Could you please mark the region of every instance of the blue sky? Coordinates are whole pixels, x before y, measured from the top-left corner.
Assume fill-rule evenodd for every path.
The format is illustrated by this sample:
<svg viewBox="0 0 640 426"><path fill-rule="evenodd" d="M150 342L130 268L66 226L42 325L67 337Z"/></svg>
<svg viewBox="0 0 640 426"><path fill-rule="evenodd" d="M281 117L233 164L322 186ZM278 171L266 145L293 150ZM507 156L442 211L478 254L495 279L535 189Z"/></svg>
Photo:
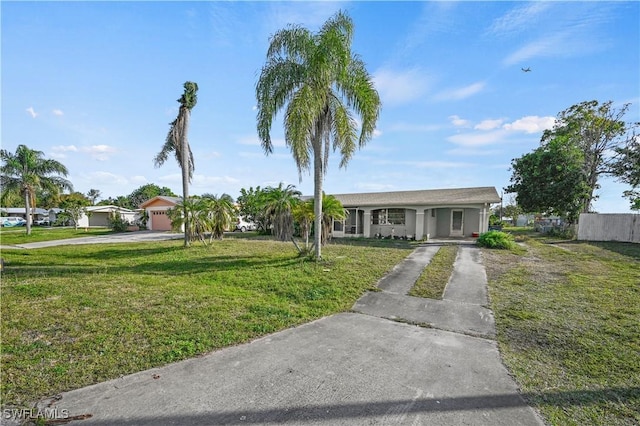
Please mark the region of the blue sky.
<svg viewBox="0 0 640 426"><path fill-rule="evenodd" d="M270 35L292 22L315 30L339 9L345 10L355 22L353 49L367 64L383 103L375 137L353 157L346 169L338 169L339 157L333 154L325 183L326 193L338 193L491 186L500 190L509 184L511 160L537 148L543 130L550 127L557 113L579 102L593 100L632 104L626 119L640 122L640 2L124 2L1 2L2 35L2 148L12 151L21 143L67 165L75 190L85 193L92 188L99 189L104 197L126 195L145 183L155 183L181 194L180 170L172 157L161 169L152 164L176 115L184 81L190 80L199 83L198 103L192 113L189 140L195 156L195 174L190 193L227 193L236 198L241 188L292 183L305 194L313 194L313 175L303 173L302 182L284 140L281 121L274 123L272 134L276 146L273 154L265 157L256 135L255 84L264 61ZM627 186L604 179L594 208L601 212L627 212L629 203L621 196Z"/></svg>

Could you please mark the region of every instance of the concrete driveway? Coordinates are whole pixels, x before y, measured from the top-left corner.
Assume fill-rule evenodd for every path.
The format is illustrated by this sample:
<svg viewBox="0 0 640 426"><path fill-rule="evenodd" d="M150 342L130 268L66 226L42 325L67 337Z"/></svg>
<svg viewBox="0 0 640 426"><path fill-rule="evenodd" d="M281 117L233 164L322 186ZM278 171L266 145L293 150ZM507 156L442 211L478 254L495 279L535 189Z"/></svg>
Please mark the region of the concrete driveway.
<svg viewBox="0 0 640 426"><path fill-rule="evenodd" d="M174 239L179 239L184 237L184 233L174 233L158 231L138 231L132 232L115 233L111 235L90 236L60 240L55 240L20 244L11 246L5 245L1 246L1 250L10 249L28 249L67 245L97 244L155 241Z"/></svg>
<svg viewBox="0 0 640 426"><path fill-rule="evenodd" d="M279 424L340 425L543 425L542 419L525 402L508 372L502 364L496 341L492 313L486 307L486 278L478 248L461 247L452 279L447 287L444 300L434 301L407 296L405 291L437 250L437 246L419 247L379 283L381 291L366 294L354 305L353 312L338 314L261 338L249 343L227 348L206 355L68 392L40 402L39 407L60 417L82 419L81 425L204 425Z"/></svg>

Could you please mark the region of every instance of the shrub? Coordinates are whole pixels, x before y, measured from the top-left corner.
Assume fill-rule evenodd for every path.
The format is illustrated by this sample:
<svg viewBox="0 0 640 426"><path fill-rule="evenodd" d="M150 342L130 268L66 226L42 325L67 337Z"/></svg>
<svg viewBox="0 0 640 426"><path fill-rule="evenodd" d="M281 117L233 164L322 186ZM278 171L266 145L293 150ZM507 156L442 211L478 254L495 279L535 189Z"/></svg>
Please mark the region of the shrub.
<svg viewBox="0 0 640 426"><path fill-rule="evenodd" d="M513 237L511 234L499 231L488 231L488 232L481 234L476 243L481 247L491 248L498 249L513 249L515 246L515 242Z"/></svg>
<svg viewBox="0 0 640 426"><path fill-rule="evenodd" d="M129 224L126 220L124 220L121 214L117 212L113 212L109 214L108 225L114 232L122 232L126 231Z"/></svg>

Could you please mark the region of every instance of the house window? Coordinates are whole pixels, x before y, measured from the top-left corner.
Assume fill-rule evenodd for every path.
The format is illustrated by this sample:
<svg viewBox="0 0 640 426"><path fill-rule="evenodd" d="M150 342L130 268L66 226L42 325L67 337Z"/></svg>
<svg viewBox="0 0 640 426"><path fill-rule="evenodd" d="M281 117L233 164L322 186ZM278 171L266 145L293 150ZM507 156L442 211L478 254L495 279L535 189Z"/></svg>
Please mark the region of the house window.
<svg viewBox="0 0 640 426"><path fill-rule="evenodd" d="M405 209L380 209L372 211L371 219L372 217L372 224L377 225L405 225Z"/></svg>
<svg viewBox="0 0 640 426"><path fill-rule="evenodd" d="M338 232L342 232L343 230L343 226L344 222L339 220L337 220L333 222L333 230Z"/></svg>

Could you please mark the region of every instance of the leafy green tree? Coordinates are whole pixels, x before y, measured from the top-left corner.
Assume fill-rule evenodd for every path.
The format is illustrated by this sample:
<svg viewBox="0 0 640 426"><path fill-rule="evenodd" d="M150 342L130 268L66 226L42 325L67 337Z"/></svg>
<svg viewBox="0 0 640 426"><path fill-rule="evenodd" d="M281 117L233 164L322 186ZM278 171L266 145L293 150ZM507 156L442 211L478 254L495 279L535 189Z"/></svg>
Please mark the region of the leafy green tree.
<svg viewBox="0 0 640 426"><path fill-rule="evenodd" d="M537 212L565 217L569 222L576 222L583 207L583 202L590 192L590 187L584 173L584 153L570 141L567 135L556 137L532 152L512 161L512 168L511 185L504 189L508 192L516 194L517 204L526 212L532 213Z"/></svg>
<svg viewBox="0 0 640 426"><path fill-rule="evenodd" d="M380 99L363 61L351 51L353 32L353 22L344 12L338 12L326 22L316 34L300 26L291 26L277 32L271 37L266 60L256 86L257 108L257 131L266 154L272 153L273 149L270 133L272 123L279 111L284 110L285 141L291 150L301 177L303 171L309 171L313 160L315 212L315 229L321 229L322 203L322 184L327 169L330 149L339 150L341 155L340 167L345 167L357 148L364 146L373 135L380 110ZM315 234L315 258L321 259L320 233ZM361 124L360 136L352 110L359 116Z"/></svg>
<svg viewBox="0 0 640 426"><path fill-rule="evenodd" d="M278 187L267 187L264 209L265 207L265 214L268 219L268 223L273 226L273 234L281 241L286 241L292 238L294 231L294 226L293 211L294 207L299 201L301 194L293 185L287 185L285 188L283 183L279 183Z"/></svg>
<svg viewBox="0 0 640 426"><path fill-rule="evenodd" d="M567 141L582 152L582 168L589 191L583 193L581 212L590 212L592 201L596 199L595 191L600 187L598 181L601 176L614 175L616 159L614 153L625 145L629 139L629 135L637 129L639 123L628 123L624 121L624 116L628 111L630 104L626 104L619 108L614 108L612 100L601 104L597 100L593 100L574 105L559 114L553 129L544 132L541 142L542 146L560 137L565 137Z"/></svg>
<svg viewBox="0 0 640 426"><path fill-rule="evenodd" d="M630 199L632 210L640 210L640 137L634 134L627 142L624 146L615 148L616 156L611 166L611 172L618 180L631 186L633 188L624 192L624 196Z"/></svg>
<svg viewBox="0 0 640 426"><path fill-rule="evenodd" d="M68 174L67 168L61 163L55 160L45 159L43 152L30 149L24 145L19 145L14 154L4 149L0 150L0 159L3 163L0 169L0 184L3 198L12 193L20 195L24 199L26 223L26 233L30 236L32 222L31 209L36 207L35 202L37 191L43 189L53 192L60 192L65 189L72 190L72 183L65 178Z"/></svg>
<svg viewBox="0 0 640 426"><path fill-rule="evenodd" d="M101 195L101 191L96 189L91 189L86 193L87 197L90 201L92 205L95 205L99 197L100 199Z"/></svg>
<svg viewBox="0 0 640 426"><path fill-rule="evenodd" d="M155 184L151 183L141 186L128 195L128 200L129 208L138 208L143 203L157 196L165 196L178 197L170 188L166 187L161 187Z"/></svg>
<svg viewBox="0 0 640 426"><path fill-rule="evenodd" d="M179 112L177 118L169 125L171 126L164 144L161 150L154 159L156 167L162 166L167 159L170 153L174 153L176 159L182 171L183 200L189 199L189 184L193 176L194 166L194 158L188 142L188 136L189 122L191 111L197 102L197 97L198 85L194 82L188 81L184 83L184 91L182 96L177 100L180 104ZM186 222L184 241L185 248L189 246L190 240L187 232L189 216L185 208L184 215Z"/></svg>
<svg viewBox="0 0 640 426"><path fill-rule="evenodd" d="M64 210L63 218L67 218L73 221L75 229L78 229L80 217L87 213L86 207L91 206L91 201L83 194L79 192L74 192L70 194L66 194L61 196L60 208Z"/></svg>
<svg viewBox="0 0 640 426"><path fill-rule="evenodd" d="M256 188L250 187L248 190L244 188L240 190L241 195L237 198L238 210L239 215L245 218L246 221L254 222L259 230L266 232L268 228L266 222L266 218L264 214L264 208L266 200L266 195L265 190L258 186Z"/></svg>

